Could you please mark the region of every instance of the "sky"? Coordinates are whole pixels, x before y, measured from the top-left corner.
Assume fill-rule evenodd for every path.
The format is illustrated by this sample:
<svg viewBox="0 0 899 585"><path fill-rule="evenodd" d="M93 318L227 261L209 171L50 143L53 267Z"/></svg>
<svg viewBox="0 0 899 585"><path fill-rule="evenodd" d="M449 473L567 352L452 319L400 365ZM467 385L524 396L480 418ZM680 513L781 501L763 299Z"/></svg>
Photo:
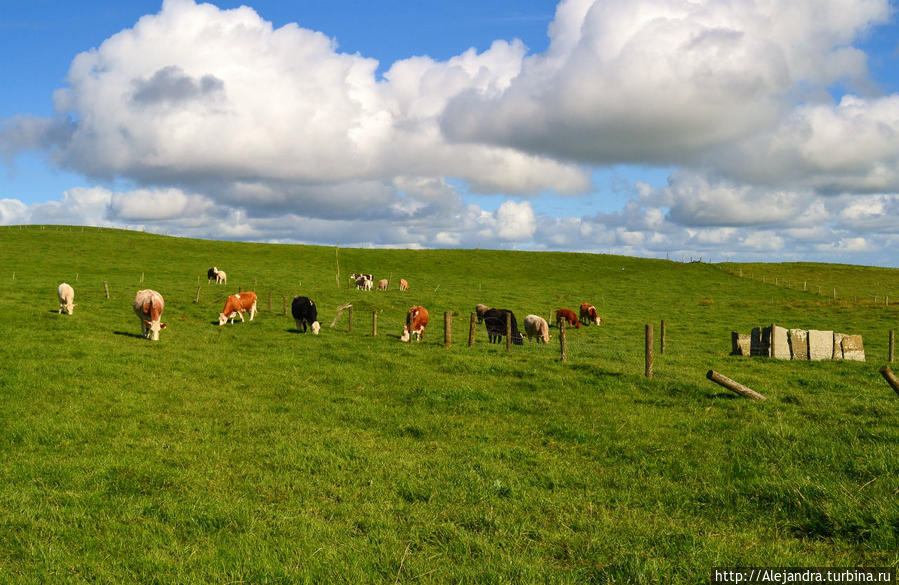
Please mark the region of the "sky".
<svg viewBox="0 0 899 585"><path fill-rule="evenodd" d="M84 0L76 3L38 0L3 0L0 33L0 225L51 224L110 226L198 238L371 247L468 248L580 251L708 261L819 261L899 267L899 26L890 0L489 0L452 2L329 0L232 2Z"/></svg>

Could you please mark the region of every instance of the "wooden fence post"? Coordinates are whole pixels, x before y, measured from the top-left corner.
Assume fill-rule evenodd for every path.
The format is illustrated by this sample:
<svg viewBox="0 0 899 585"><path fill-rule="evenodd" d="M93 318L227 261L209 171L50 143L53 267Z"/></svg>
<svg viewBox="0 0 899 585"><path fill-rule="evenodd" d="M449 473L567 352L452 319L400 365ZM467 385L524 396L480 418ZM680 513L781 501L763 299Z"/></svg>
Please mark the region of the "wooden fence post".
<svg viewBox="0 0 899 585"><path fill-rule="evenodd" d="M663 355L665 353L666 337L666 324L665 320L661 320L660 335L660 355Z"/></svg>
<svg viewBox="0 0 899 585"><path fill-rule="evenodd" d="M199 301L201 289L201 286L198 286L196 296L194 302L194 303L198 303Z"/></svg>
<svg viewBox="0 0 899 585"><path fill-rule="evenodd" d="M372 335L373 337L377 336L377 321L378 319L377 310L373 310L372 315Z"/></svg>
<svg viewBox="0 0 899 585"><path fill-rule="evenodd" d="M561 360L563 362L567 362L567 346L566 325L567 321L565 319L561 319L558 321L559 333L560 344Z"/></svg>
<svg viewBox="0 0 899 585"><path fill-rule="evenodd" d="M351 305L348 309L348 333L352 333L353 323L353 308Z"/></svg>
<svg viewBox="0 0 899 585"><path fill-rule="evenodd" d="M645 377L652 378L653 374L653 324L645 324Z"/></svg>
<svg viewBox="0 0 899 585"><path fill-rule="evenodd" d="M891 364L894 360L894 356L895 336L895 331L890 329L889 338L889 351L888 360Z"/></svg>
<svg viewBox="0 0 899 585"><path fill-rule="evenodd" d="M444 343L445 347L450 347L452 344L452 312L448 311L444 313Z"/></svg>
<svg viewBox="0 0 899 585"><path fill-rule="evenodd" d="M718 373L713 370L709 370L706 376L708 379L728 389L745 397L760 401L767 400L764 396L747 387L740 384L729 378Z"/></svg>
<svg viewBox="0 0 899 585"><path fill-rule="evenodd" d="M879 371L890 386L899 394L899 380L888 366L883 366Z"/></svg>
<svg viewBox="0 0 899 585"><path fill-rule="evenodd" d="M511 352L512 342L511 319L511 312L506 312L506 346L507 352Z"/></svg>
<svg viewBox="0 0 899 585"><path fill-rule="evenodd" d="M110 298L109 290L107 281L104 281L105 298L108 299Z"/></svg>
<svg viewBox="0 0 899 585"><path fill-rule="evenodd" d="M476 321L477 317L476 313L471 313L470 318L470 324L468 346L471 347L474 345L475 341L476 325Z"/></svg>

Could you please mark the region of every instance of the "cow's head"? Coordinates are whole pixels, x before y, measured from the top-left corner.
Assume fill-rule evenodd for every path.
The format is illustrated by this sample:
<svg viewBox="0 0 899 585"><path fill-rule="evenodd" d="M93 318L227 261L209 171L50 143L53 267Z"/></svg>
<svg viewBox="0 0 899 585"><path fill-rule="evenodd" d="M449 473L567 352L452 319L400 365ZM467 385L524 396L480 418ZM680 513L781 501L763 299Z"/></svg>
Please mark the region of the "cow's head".
<svg viewBox="0 0 899 585"><path fill-rule="evenodd" d="M401 342L406 342L410 341L410 330L408 326L404 326L403 332L400 338Z"/></svg>
<svg viewBox="0 0 899 585"><path fill-rule="evenodd" d="M320 324L318 321L314 321L311 325L311 328L314 335L318 335L320 330Z"/></svg>
<svg viewBox="0 0 899 585"><path fill-rule="evenodd" d="M229 317L224 314L226 313L220 313L218 319L218 325L220 326L224 325L227 321Z"/></svg>
<svg viewBox="0 0 899 585"><path fill-rule="evenodd" d="M144 323L148 330L149 339L156 341L160 340L159 339L159 334L162 329L166 328L167 324L156 321L152 322L144 319Z"/></svg>

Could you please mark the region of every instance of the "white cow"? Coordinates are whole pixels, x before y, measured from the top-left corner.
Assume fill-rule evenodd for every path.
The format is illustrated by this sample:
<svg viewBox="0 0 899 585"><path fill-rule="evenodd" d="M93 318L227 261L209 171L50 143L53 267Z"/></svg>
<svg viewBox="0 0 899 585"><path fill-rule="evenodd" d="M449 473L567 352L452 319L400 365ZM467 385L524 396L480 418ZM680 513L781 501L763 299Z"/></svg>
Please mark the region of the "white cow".
<svg viewBox="0 0 899 585"><path fill-rule="evenodd" d="M547 321L539 316L532 314L526 316L524 322L525 330L530 342L533 337L537 337L539 342L548 343L550 339Z"/></svg>
<svg viewBox="0 0 899 585"><path fill-rule="evenodd" d="M219 284L227 284L227 276L225 272L221 270L217 270L216 273L216 283Z"/></svg>
<svg viewBox="0 0 899 585"><path fill-rule="evenodd" d="M58 288L59 310L59 314L62 314L64 309L70 316L73 312L74 304L74 290L68 283L61 283Z"/></svg>

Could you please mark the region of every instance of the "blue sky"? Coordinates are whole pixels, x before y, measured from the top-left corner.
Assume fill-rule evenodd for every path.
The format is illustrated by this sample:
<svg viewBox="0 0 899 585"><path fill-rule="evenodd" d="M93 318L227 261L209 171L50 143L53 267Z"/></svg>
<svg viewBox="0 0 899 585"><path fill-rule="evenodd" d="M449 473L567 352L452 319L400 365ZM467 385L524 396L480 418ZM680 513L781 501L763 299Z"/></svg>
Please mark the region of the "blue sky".
<svg viewBox="0 0 899 585"><path fill-rule="evenodd" d="M192 0L69 3L6 1L0 23L0 73L8 89L0 94L0 224L63 223L116 226L205 238L394 247L481 247L596 251L656 257L702 256L716 260L809 260L899 266L899 113L899 48L894 6L886 0L793 0L758 6L748 1L607 0L439 2L273 1L196 3Z"/></svg>

